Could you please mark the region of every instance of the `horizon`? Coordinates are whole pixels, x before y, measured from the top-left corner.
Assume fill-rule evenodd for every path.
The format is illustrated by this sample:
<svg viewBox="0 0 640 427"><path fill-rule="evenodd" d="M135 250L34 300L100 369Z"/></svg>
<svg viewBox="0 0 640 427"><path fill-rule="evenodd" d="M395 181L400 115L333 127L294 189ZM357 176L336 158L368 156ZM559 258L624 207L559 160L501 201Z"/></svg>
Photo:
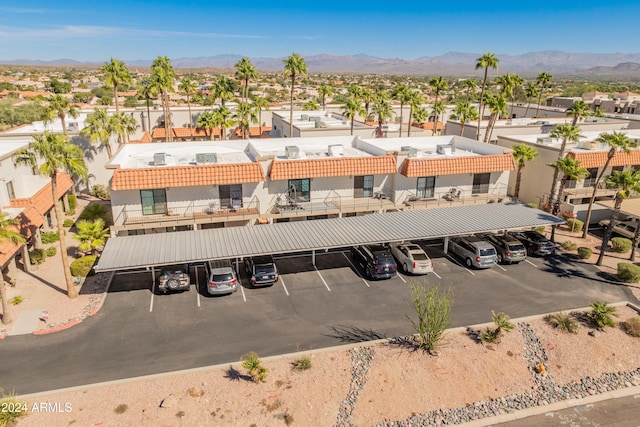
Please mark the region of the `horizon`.
<svg viewBox="0 0 640 427"><path fill-rule="evenodd" d="M248 0L241 4L211 4L202 0L189 0L176 4L169 0L139 0L135 2L116 0L109 3L88 4L77 0L64 0L57 9L42 0L27 0L18 7L0 6L0 34L4 43L0 43L0 61L28 60L45 61L68 59L85 63L102 63L112 57L125 61L150 60L158 56L167 56L173 59L236 55L254 58L281 58L297 52L304 56L328 55L335 56L367 55L380 58L413 60L425 56L433 57L451 53L483 53L489 51L497 55L520 55L533 52L560 51L573 53L630 54L640 52L633 38L613 39L617 28L635 26L634 17L640 14L640 4L627 4L623 1L613 0L606 4L590 0L576 5L541 0L534 4L512 5L507 9L496 0L480 4L464 1L423 7L423 3L413 2L401 9L385 2L356 0L344 5L284 1L267 5L262 2ZM590 31L587 25L599 22L609 31ZM609 24L615 16L615 25Z"/></svg>

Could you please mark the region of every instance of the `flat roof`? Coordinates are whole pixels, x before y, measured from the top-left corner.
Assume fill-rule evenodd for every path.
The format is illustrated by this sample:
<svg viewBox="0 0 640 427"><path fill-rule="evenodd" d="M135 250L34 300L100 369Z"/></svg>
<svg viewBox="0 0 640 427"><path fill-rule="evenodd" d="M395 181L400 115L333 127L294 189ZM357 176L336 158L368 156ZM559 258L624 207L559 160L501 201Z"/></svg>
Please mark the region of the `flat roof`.
<svg viewBox="0 0 640 427"><path fill-rule="evenodd" d="M293 125L299 129L304 130L317 129L319 130L337 128L350 128L351 124L351 121L346 119L342 115L324 110L319 111L293 111ZM277 116L287 123L289 123L290 117L289 111L273 111L272 114ZM354 121L354 128L359 127L371 127L361 122ZM321 122L316 126L316 121Z"/></svg>
<svg viewBox="0 0 640 427"><path fill-rule="evenodd" d="M505 230L513 230L552 224L561 224L563 220L538 209L516 202L510 202L417 210L377 213L361 216L213 229L114 237L109 239L95 269L100 272L151 267L188 262L245 257L268 254L276 254L347 247L356 245L437 238Z"/></svg>
<svg viewBox="0 0 640 427"><path fill-rule="evenodd" d="M473 139L452 135L445 135L441 136L426 136L406 138L359 138L356 142L356 146L377 155L386 154L391 154L395 152L408 152L412 149L414 149L410 157L421 158L448 158L502 154L510 150L497 145L483 143Z"/></svg>
<svg viewBox="0 0 640 427"><path fill-rule="evenodd" d="M494 127L501 128L511 128L537 126L552 126L565 123L571 123L574 119L571 117L550 117L546 118L518 118L497 120ZM592 117L579 122L578 125L596 126L599 124L613 124L620 123L621 125L629 123L628 122L619 118L603 117ZM479 121L475 120L465 124L465 127L477 128L478 122ZM553 108L547 107L546 110L565 111L565 108ZM489 121L487 120L481 120L481 127L486 127ZM460 123L454 119L450 121Z"/></svg>
<svg viewBox="0 0 640 427"><path fill-rule="evenodd" d="M12 156L15 152L19 150L27 147L31 140L31 138L21 140L17 138L16 139L6 140L0 137L0 159L4 159Z"/></svg>
<svg viewBox="0 0 640 427"><path fill-rule="evenodd" d="M366 151L353 146L355 136L332 136L330 137L272 138L263 140L250 140L249 143L248 151L257 158L271 158L275 160L301 160L318 159L334 157L360 157L371 156L372 154ZM287 156L288 147L297 147L297 155L290 157Z"/></svg>
<svg viewBox="0 0 640 427"><path fill-rule="evenodd" d="M61 119L55 117L51 122L38 121L28 124L19 126L2 132L2 134L35 134L43 133L45 130L54 133L61 133L63 132ZM88 115L86 112L82 112L75 118L68 116L64 119L69 132L77 132L85 127L85 121Z"/></svg>
<svg viewBox="0 0 640 427"><path fill-rule="evenodd" d="M551 138L549 133L546 134L514 135L502 135L498 138L513 140L527 143L541 147L548 147L560 149L562 139ZM579 148L580 142L594 142L600 135L614 132L612 129L605 131L581 131L580 134L584 136L577 144L567 144L566 150L569 152L578 152L576 153L588 152L609 151L610 147L606 144L596 143L594 147L589 149ZM640 140L640 129L624 129L614 131L623 133L632 139Z"/></svg>

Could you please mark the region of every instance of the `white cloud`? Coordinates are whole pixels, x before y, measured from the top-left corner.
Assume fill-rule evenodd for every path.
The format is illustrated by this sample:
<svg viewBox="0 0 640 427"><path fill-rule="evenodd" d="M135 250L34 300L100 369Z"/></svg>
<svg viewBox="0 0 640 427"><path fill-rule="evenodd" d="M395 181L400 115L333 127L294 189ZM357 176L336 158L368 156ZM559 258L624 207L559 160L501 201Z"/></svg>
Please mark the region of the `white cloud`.
<svg viewBox="0 0 640 427"><path fill-rule="evenodd" d="M0 6L0 12L10 13L23 14L41 14L46 13L46 10L42 9L21 8L7 7Z"/></svg>

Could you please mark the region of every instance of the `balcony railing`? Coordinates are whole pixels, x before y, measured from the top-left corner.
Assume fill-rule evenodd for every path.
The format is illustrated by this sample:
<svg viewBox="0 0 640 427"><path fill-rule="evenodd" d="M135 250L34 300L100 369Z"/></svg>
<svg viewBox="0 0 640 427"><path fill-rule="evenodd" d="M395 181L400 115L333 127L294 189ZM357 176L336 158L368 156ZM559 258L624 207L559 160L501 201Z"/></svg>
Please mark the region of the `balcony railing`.
<svg viewBox="0 0 640 427"><path fill-rule="evenodd" d="M448 189L437 188L433 190L433 197L421 197L412 191L406 190L399 193L397 199L403 202L406 208L415 209L424 209L440 207L468 205L505 202L512 200L509 196L509 186L502 184L476 186L468 190L463 190L457 187L452 187Z"/></svg>
<svg viewBox="0 0 640 427"><path fill-rule="evenodd" d="M312 198L308 201L295 201L285 196L284 194L276 196L272 201L272 206L271 213L277 215L286 216L319 215L338 213L384 211L398 208L388 196L383 193L379 192L374 193L373 197L367 197L357 198L340 196L337 192L331 191L325 198Z"/></svg>

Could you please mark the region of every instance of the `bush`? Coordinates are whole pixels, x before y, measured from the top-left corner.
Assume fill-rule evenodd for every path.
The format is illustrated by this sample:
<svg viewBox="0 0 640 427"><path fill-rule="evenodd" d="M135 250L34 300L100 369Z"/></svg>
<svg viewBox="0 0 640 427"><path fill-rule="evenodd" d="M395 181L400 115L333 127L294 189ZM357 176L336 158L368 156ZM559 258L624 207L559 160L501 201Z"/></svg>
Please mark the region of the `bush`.
<svg viewBox="0 0 640 427"><path fill-rule="evenodd" d="M70 266L71 275L75 277L80 276L85 277L93 274L92 268L96 261L97 257L94 255L87 255L89 256L84 256L72 262Z"/></svg>
<svg viewBox="0 0 640 427"><path fill-rule="evenodd" d="M77 206L77 200L75 195L71 194L67 196L68 198L69 211L68 213L72 214L74 213Z"/></svg>
<svg viewBox="0 0 640 427"><path fill-rule="evenodd" d="M634 264L628 263L618 263L617 268L617 275L619 279L626 283L636 283L640 282L640 267Z"/></svg>
<svg viewBox="0 0 640 427"><path fill-rule="evenodd" d="M550 314L544 317L544 320L552 326L564 332L573 333L577 333L579 327L579 323L571 315L561 312L557 312L559 313Z"/></svg>
<svg viewBox="0 0 640 427"><path fill-rule="evenodd" d="M41 264L45 261L46 257L45 252L43 249L35 249L31 251L29 251L29 259L31 264L33 265L37 265Z"/></svg>
<svg viewBox="0 0 640 427"><path fill-rule="evenodd" d="M17 418L27 414L28 406L27 402L19 400L14 396L10 395L11 396L2 397L0 400L0 420L0 426L15 425Z"/></svg>
<svg viewBox="0 0 640 427"><path fill-rule="evenodd" d="M109 209L103 205L99 203L91 203L85 208L78 218L78 220L94 221L96 219L100 218L104 221L106 226L112 225L111 215L110 217Z"/></svg>
<svg viewBox="0 0 640 427"><path fill-rule="evenodd" d="M293 364L293 370L300 371L307 370L311 368L312 366L311 360L308 356L303 356L295 361Z"/></svg>
<svg viewBox="0 0 640 427"><path fill-rule="evenodd" d="M59 241L59 236L57 232L45 232L41 233L41 240L43 244L50 244Z"/></svg>
<svg viewBox="0 0 640 427"><path fill-rule="evenodd" d="M109 188L101 184L97 184L91 187L91 194L95 197L106 200L106 199L110 199L110 193Z"/></svg>
<svg viewBox="0 0 640 427"><path fill-rule="evenodd" d="M56 255L57 254L57 250L55 246L51 246L46 249L45 252L46 257L52 257Z"/></svg>
<svg viewBox="0 0 640 427"><path fill-rule="evenodd" d="M592 311L586 315L588 321L596 327L601 329L606 326L613 327L617 324L616 323L613 317L617 317L616 308L607 304L606 302L602 301L595 301L590 304Z"/></svg>
<svg viewBox="0 0 640 427"><path fill-rule="evenodd" d="M480 334L480 340L484 343L500 343L500 342L502 335L501 330L488 328Z"/></svg>
<svg viewBox="0 0 640 427"><path fill-rule="evenodd" d="M615 237L611 239L612 248L614 252L619 253L625 253L630 251L632 245L632 241L629 239L621 237Z"/></svg>
<svg viewBox="0 0 640 427"><path fill-rule="evenodd" d="M640 337L640 318L638 317L633 317L622 323L622 326L626 333L634 337Z"/></svg>
<svg viewBox="0 0 640 427"><path fill-rule="evenodd" d="M581 259L589 259L592 255L593 252L591 248L585 247L580 247L576 249L578 254Z"/></svg>
<svg viewBox="0 0 640 427"><path fill-rule="evenodd" d="M543 234L543 236L546 230L546 227L544 226L539 226L535 228L535 231L539 233L539 234Z"/></svg>
<svg viewBox="0 0 640 427"><path fill-rule="evenodd" d="M539 205L536 203L528 203L527 206L529 206L529 207L537 209Z"/></svg>
<svg viewBox="0 0 640 427"><path fill-rule="evenodd" d="M418 348L431 354L436 354L437 349L444 337L445 331L449 324L449 317L454 298L451 290L440 291L438 286L427 286L423 283L413 280L406 284L409 288L412 304L417 316L417 321L415 321L408 316L407 317L417 333L416 338L418 344Z"/></svg>
<svg viewBox="0 0 640 427"><path fill-rule="evenodd" d="M561 242L559 245L563 250L568 251L574 251L577 249L577 245L575 242L569 241L563 241L565 242Z"/></svg>
<svg viewBox="0 0 640 427"><path fill-rule="evenodd" d="M10 303L13 305L18 305L23 302L23 298L19 295L17 295L12 298L11 297Z"/></svg>
<svg viewBox="0 0 640 427"><path fill-rule="evenodd" d="M570 218L566 220L569 230L573 232L580 232L582 231L584 226L584 222L578 219Z"/></svg>
<svg viewBox="0 0 640 427"><path fill-rule="evenodd" d="M266 382L266 380L268 369L262 365L262 362L258 356L255 352L251 352L241 357L243 368L247 369L251 378L255 383Z"/></svg>
<svg viewBox="0 0 640 427"><path fill-rule="evenodd" d="M65 219L63 223L63 226L69 228L73 226L74 224L74 220L72 219Z"/></svg>

